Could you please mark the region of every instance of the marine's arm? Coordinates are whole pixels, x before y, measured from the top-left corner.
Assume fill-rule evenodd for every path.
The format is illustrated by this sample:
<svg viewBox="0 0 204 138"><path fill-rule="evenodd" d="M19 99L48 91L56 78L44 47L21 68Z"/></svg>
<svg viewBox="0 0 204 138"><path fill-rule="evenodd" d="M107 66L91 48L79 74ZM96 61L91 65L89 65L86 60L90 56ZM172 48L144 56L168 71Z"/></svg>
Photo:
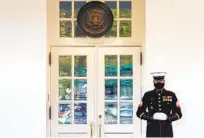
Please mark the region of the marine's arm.
<svg viewBox="0 0 204 138"><path fill-rule="evenodd" d="M176 95L174 94L173 93L172 100L172 113L168 116L168 120L172 122L173 121L175 121L181 118L182 117L182 113L181 108Z"/></svg>
<svg viewBox="0 0 204 138"><path fill-rule="evenodd" d="M152 120L153 119L146 110L148 105L148 96L146 92L142 98L141 103L139 105L136 113L137 117L138 117L145 120Z"/></svg>

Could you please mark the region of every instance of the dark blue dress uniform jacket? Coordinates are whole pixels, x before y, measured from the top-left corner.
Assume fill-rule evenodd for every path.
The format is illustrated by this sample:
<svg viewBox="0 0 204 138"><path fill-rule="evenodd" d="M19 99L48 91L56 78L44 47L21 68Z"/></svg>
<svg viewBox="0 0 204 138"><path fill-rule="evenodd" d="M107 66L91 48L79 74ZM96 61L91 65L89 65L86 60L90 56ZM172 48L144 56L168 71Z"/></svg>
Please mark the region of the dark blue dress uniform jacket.
<svg viewBox="0 0 204 138"><path fill-rule="evenodd" d="M141 102L136 113L137 117L138 117L147 121L146 137L173 137L173 135L172 122L177 120L181 118L182 116L182 114L180 106L178 102L178 100L174 92L169 91L164 89L161 91L157 91L155 88L154 90L146 92L143 97ZM161 112L166 114L167 116L167 120L162 121L153 119L153 114L157 112Z"/></svg>

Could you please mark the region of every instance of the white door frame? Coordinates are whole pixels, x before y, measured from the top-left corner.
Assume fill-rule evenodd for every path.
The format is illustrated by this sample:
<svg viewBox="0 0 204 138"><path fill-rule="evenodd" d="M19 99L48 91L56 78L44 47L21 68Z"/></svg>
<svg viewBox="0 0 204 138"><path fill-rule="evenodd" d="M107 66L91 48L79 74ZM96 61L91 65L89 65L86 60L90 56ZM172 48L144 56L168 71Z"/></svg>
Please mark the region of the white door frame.
<svg viewBox="0 0 204 138"><path fill-rule="evenodd" d="M52 62L52 57L51 55L50 57L51 47L59 47L57 48L64 47L95 47L95 52L97 55L98 47L139 47L142 54L143 52L143 47L140 45L135 45L131 44L125 45L124 44L120 45L116 44L117 45L101 44L94 44L87 45L87 44L85 45L52 45L48 46L47 61L48 65L47 72L47 92L46 109L46 115L47 127L46 131L47 137L51 137L51 123L49 111L51 103L50 97L51 93L51 67L52 63L49 66L49 62ZM144 69L143 65L139 66L141 67L141 92L140 90L141 96L143 93L143 87L142 89L143 83L143 67ZM145 133L145 124L143 123L141 123L141 138L144 137ZM94 90L97 90L97 85L98 79L97 74L95 79L97 80L95 86ZM95 96L95 103L97 99L98 98L96 94ZM95 66L97 66L97 60L95 60ZM97 116L97 114L95 111L95 116ZM141 59L141 62L143 62L143 59ZM143 57L144 56L140 57L143 58ZM98 72L99 71L95 72L98 73ZM133 115L135 115L134 112Z"/></svg>

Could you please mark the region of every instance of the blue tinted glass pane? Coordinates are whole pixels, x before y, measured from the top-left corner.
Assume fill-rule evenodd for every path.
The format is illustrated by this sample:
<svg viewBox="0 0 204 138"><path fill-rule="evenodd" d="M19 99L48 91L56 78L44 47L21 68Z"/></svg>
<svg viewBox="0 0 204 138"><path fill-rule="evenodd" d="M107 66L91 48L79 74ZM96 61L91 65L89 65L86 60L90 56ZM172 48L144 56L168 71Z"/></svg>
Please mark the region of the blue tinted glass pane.
<svg viewBox="0 0 204 138"><path fill-rule="evenodd" d="M71 100L72 88L72 81L67 79L62 79L64 80L59 80L59 100Z"/></svg>
<svg viewBox="0 0 204 138"><path fill-rule="evenodd" d="M133 106L132 102L127 102L129 103L120 103L120 124L132 124L133 122Z"/></svg>
<svg viewBox="0 0 204 138"><path fill-rule="evenodd" d="M131 55L130 55L121 55L120 58L120 76L132 76L133 74L133 65L132 62L133 64L132 57Z"/></svg>
<svg viewBox="0 0 204 138"><path fill-rule="evenodd" d="M81 7L85 4L86 4L86 1L76 1L78 2L74 2L74 17L76 18Z"/></svg>
<svg viewBox="0 0 204 138"><path fill-rule="evenodd" d="M107 1L105 2L111 10L113 14L114 18L117 18L117 2L115 1Z"/></svg>
<svg viewBox="0 0 204 138"><path fill-rule="evenodd" d="M61 124L71 124L72 122L72 108L71 103L67 104L59 104L58 117L58 123Z"/></svg>
<svg viewBox="0 0 204 138"><path fill-rule="evenodd" d="M117 76L117 55L106 55L105 58L105 76Z"/></svg>
<svg viewBox="0 0 204 138"><path fill-rule="evenodd" d="M87 124L87 104L85 103L75 103L74 106L74 123L77 124Z"/></svg>
<svg viewBox="0 0 204 138"><path fill-rule="evenodd" d="M72 22L70 21L60 21L60 37L72 37Z"/></svg>
<svg viewBox="0 0 204 138"><path fill-rule="evenodd" d="M133 98L133 83L132 79L121 79L120 82L120 99L123 100L132 100Z"/></svg>
<svg viewBox="0 0 204 138"><path fill-rule="evenodd" d="M85 36L80 30L78 26L76 20L75 23L75 37L85 37Z"/></svg>
<svg viewBox="0 0 204 138"><path fill-rule="evenodd" d="M119 8L120 14L120 18L131 18L131 1L120 1L119 5L120 9Z"/></svg>
<svg viewBox="0 0 204 138"><path fill-rule="evenodd" d="M87 56L75 56L74 59L74 76L77 77L86 77L87 73Z"/></svg>
<svg viewBox="0 0 204 138"><path fill-rule="evenodd" d="M72 3L70 2L60 2L60 18L71 18L72 12Z"/></svg>
<svg viewBox="0 0 204 138"><path fill-rule="evenodd" d="M70 56L59 56L59 75L60 77L65 76L71 76L72 74L72 57Z"/></svg>
<svg viewBox="0 0 204 138"><path fill-rule="evenodd" d="M80 79L76 79L75 81L74 79L74 85L75 89L74 94L74 99L77 100L87 100L87 80L83 79L79 80Z"/></svg>
<svg viewBox="0 0 204 138"><path fill-rule="evenodd" d="M106 101L105 106L105 124L117 124L118 115L117 114L117 103L116 102L112 103L114 102L108 103Z"/></svg>
<svg viewBox="0 0 204 138"><path fill-rule="evenodd" d="M117 85L118 87L117 83L117 79L109 79L105 80L105 99L108 100L113 100L117 99Z"/></svg>

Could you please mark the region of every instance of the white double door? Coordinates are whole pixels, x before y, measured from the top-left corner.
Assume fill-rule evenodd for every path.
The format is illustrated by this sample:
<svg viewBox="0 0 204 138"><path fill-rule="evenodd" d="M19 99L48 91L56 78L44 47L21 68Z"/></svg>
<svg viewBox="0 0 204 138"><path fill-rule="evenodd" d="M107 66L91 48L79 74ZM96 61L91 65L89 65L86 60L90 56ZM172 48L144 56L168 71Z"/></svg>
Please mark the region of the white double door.
<svg viewBox="0 0 204 138"><path fill-rule="evenodd" d="M51 52L52 57L51 74L51 137L87 138L132 138L141 137L141 122L135 115L137 108L137 106L140 102L141 92L141 77L140 54L140 47L99 47L95 46L93 47L52 47Z"/></svg>

